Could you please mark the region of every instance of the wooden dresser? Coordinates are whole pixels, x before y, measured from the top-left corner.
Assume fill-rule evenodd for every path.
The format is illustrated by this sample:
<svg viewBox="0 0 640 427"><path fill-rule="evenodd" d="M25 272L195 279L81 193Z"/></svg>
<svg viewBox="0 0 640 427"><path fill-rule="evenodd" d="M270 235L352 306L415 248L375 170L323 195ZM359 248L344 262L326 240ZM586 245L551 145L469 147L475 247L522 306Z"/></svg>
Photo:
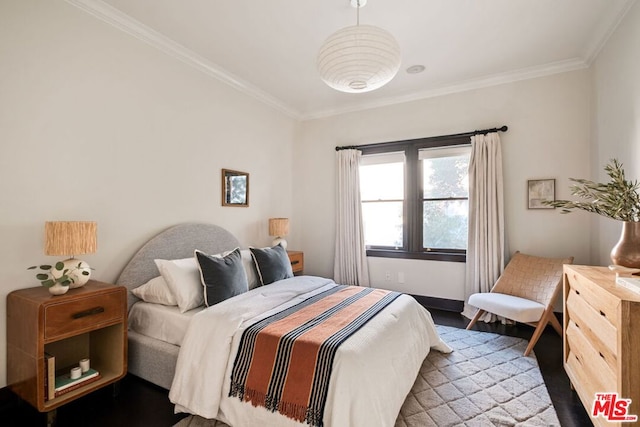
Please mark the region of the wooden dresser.
<svg viewBox="0 0 640 427"><path fill-rule="evenodd" d="M597 267L574 265L564 265L564 366L572 385L575 389L588 413L591 415L596 393L608 393L617 392L620 399L631 399L628 414L640 415L640 365L637 361L640 354L640 294L615 284L615 274L605 267ZM594 425L605 426L628 425L628 423L609 422L601 415L592 419Z"/></svg>

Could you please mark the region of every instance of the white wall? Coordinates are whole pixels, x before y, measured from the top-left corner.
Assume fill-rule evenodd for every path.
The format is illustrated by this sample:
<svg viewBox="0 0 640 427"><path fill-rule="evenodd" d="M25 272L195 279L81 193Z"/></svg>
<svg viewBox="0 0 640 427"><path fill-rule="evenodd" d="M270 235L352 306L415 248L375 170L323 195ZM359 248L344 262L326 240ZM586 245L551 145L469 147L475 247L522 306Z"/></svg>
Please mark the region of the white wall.
<svg viewBox="0 0 640 427"><path fill-rule="evenodd" d="M589 71L583 70L404 104L303 122L300 143L294 146L294 211L299 224L294 231L301 236L302 248L305 252L305 272L331 277L333 273L335 185L335 146L382 142L450 134L508 125L509 131L501 134L504 160L506 236L509 254L516 250L543 256L575 256L578 263L590 263L590 236L589 219L586 214L559 215L558 210L527 210L526 193L528 179L556 178L557 198L569 198L568 178L588 176L590 172ZM463 300L464 264L432 261L368 258L374 286L434 297ZM404 273L405 284L398 283L398 272ZM391 272L391 281L384 280L386 271Z"/></svg>
<svg viewBox="0 0 640 427"><path fill-rule="evenodd" d="M294 121L61 0L1 0L0 5L0 269L3 273L0 291L0 387L6 384L5 296L12 290L39 285L28 266L56 259L43 255L43 233L45 220L93 220L98 222L98 253L84 257L94 269L94 279L113 282L128 259L150 236L175 223L199 221L218 224L232 231L244 245L264 245L272 241L267 235L267 219L272 216L292 217L292 146L298 126ZM228 168L250 172L250 208L220 207L220 168ZM297 246L295 234L291 239L291 248Z"/></svg>
<svg viewBox="0 0 640 427"><path fill-rule="evenodd" d="M640 180L640 56L637 51L640 44L640 3L636 2L598 56L593 66L593 138L592 155L593 179L602 182L610 180L602 169L612 158L617 158L623 163L627 179ZM609 255L611 249L620 237L621 225L618 221L594 216L594 242L592 248L594 262L601 265L607 265L611 263Z"/></svg>

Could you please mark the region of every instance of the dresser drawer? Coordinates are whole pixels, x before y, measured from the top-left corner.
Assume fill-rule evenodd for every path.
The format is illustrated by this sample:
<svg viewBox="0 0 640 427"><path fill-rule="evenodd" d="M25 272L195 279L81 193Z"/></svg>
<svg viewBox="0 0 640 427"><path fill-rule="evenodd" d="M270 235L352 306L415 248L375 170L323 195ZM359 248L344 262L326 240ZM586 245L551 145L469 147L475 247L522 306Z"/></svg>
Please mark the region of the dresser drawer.
<svg viewBox="0 0 640 427"><path fill-rule="evenodd" d="M565 368L572 384L575 388L583 401L585 408L590 407L593 398L597 392L601 392L604 390L594 381L592 381L591 372L586 371L580 359L570 350L565 364Z"/></svg>
<svg viewBox="0 0 640 427"><path fill-rule="evenodd" d="M570 290L578 295L597 312L603 317L607 319L614 327L617 327L617 314L619 303L618 299L614 297L606 290L592 282L583 276L574 273L570 275Z"/></svg>
<svg viewBox="0 0 640 427"><path fill-rule="evenodd" d="M617 387L615 371L605 359L603 354L593 347L593 345L576 325L573 321L570 321L565 332L567 340L569 355L567 362L570 366L578 366L573 363L577 362L590 383L602 392L611 392L615 391Z"/></svg>
<svg viewBox="0 0 640 427"><path fill-rule="evenodd" d="M102 294L94 295L79 299L65 301L58 304L53 304L46 306L44 313L45 320L44 335L45 340L55 339L70 333L76 334L88 331L112 322L118 322L122 320L124 316L124 304L119 292L108 292Z"/></svg>
<svg viewBox="0 0 640 427"><path fill-rule="evenodd" d="M596 349L598 351L606 355L612 369L615 369L615 357L617 353L617 329L602 312L588 303L583 297L583 293L578 292L575 288L571 287L568 293L566 303L567 314L572 321L577 325Z"/></svg>

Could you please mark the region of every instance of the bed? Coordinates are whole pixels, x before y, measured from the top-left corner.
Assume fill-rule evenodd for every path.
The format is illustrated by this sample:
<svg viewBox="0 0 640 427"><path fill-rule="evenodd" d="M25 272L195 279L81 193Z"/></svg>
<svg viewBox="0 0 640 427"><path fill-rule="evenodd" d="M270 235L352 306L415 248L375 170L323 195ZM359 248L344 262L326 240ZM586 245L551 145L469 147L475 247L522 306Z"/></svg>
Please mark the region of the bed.
<svg viewBox="0 0 640 427"><path fill-rule="evenodd" d="M259 405L255 406L230 394L236 351L241 345L243 332L260 320L272 317L283 310L291 309L322 294L357 289L338 285L329 279L311 276L296 276L250 290L204 309L200 307L178 314L175 309L151 307L129 292L129 311L145 312L136 314L137 324L130 324L128 369L130 373L170 390L169 396L178 411L218 419L232 426L255 425L301 426L306 425ZM429 313L410 296L400 294L393 297L379 313L367 321L339 346L331 363L333 372L329 381L320 424L329 427L350 426L393 425L404 400L414 382L421 365L431 348L447 353L450 349L438 336ZM132 290L158 276L159 272L154 259L173 260L192 257L195 249L211 254L225 253L240 246L236 237L217 225L188 223L172 227L151 238L133 257L119 276L117 283ZM157 327L166 320L155 320L175 317L184 326ZM161 330L161 334L148 332L141 325Z"/></svg>

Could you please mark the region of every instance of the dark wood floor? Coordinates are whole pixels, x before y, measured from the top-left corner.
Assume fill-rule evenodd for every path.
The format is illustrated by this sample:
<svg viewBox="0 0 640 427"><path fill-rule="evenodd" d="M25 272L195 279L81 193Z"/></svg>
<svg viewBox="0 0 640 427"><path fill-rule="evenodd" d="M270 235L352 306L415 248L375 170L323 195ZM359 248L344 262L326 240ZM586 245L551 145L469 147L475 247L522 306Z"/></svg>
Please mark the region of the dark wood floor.
<svg viewBox="0 0 640 427"><path fill-rule="evenodd" d="M113 397L113 389L108 387L70 403L57 410L57 427L138 427L156 427L171 426L180 420L185 415L173 413L173 405L169 402L167 391L137 378L133 376L127 376L121 381L117 397ZM569 382L562 365L562 339L549 327L542 336L534 349L543 376L560 421L563 427L584 427L592 424L578 397L570 388ZM0 425L5 427L46 426L46 415L39 413L4 388L0 400ZM525 325L514 325L510 326L480 323L475 329L525 338L529 338L533 329ZM465 327L468 321L457 313L435 310L431 310L435 323L455 327Z"/></svg>

